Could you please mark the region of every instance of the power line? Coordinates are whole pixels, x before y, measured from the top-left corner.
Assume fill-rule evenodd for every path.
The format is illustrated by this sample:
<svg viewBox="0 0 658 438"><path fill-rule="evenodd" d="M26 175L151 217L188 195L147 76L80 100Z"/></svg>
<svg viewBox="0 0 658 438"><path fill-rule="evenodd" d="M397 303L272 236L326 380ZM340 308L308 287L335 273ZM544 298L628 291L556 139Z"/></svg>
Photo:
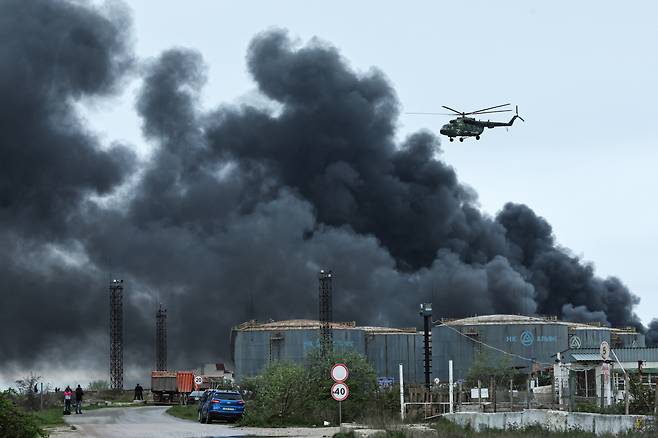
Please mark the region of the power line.
<svg viewBox="0 0 658 438"><path fill-rule="evenodd" d="M504 350L486 343L477 339L475 339L448 325L444 323L439 323L440 325L445 327L455 332L461 336L466 338L474 342L501 353L510 356L514 357L530 362L542 365L553 366L553 364L549 363L540 362L535 359L529 358L513 353Z"/></svg>

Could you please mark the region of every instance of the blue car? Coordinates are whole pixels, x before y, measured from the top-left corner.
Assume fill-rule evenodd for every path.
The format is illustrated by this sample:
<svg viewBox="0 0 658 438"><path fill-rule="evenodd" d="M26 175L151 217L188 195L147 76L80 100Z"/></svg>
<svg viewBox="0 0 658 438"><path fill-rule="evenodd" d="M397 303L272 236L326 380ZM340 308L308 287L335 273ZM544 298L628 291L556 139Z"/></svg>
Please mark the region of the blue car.
<svg viewBox="0 0 658 438"><path fill-rule="evenodd" d="M209 424L215 419L222 419L230 421L236 421L240 419L244 413L245 403L241 395L238 391L226 390L207 390L199 400L198 417L198 422Z"/></svg>

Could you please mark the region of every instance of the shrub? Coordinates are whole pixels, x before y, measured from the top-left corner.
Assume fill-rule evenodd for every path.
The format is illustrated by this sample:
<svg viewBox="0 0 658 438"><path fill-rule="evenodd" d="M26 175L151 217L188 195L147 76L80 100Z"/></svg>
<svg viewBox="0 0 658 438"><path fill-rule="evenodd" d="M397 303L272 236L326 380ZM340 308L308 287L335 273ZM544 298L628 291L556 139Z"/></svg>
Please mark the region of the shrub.
<svg viewBox="0 0 658 438"><path fill-rule="evenodd" d="M0 394L0 436L4 438L25 438L44 437L48 435L38 425L35 418L31 415L26 413L16 406L5 394Z"/></svg>
<svg viewBox="0 0 658 438"><path fill-rule="evenodd" d="M241 386L248 404L241 424L250 425L318 425L325 421L338 423L338 406L336 401L332 399L330 392L333 382L330 376L331 367L338 362L345 363L351 372L347 382L350 390L349 398L342 403L343 421L351 421L365 415L377 414L384 417L388 416L388 405L393 406L399 411L399 405L392 401L389 393L379 393L375 373L364 356L351 352L336 352L323 358L319 351L315 350L308 354L303 365L279 362L272 363L261 376L245 380Z"/></svg>

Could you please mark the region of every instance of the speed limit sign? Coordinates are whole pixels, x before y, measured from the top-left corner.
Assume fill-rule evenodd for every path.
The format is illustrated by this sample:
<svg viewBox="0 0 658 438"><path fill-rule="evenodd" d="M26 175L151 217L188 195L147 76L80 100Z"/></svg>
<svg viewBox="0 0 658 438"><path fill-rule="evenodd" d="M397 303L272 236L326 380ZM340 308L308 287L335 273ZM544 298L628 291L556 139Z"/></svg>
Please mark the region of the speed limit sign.
<svg viewBox="0 0 658 438"><path fill-rule="evenodd" d="M343 401L347 399L349 395L349 387L344 383L340 382L334 384L331 389L331 394L334 399L339 402Z"/></svg>

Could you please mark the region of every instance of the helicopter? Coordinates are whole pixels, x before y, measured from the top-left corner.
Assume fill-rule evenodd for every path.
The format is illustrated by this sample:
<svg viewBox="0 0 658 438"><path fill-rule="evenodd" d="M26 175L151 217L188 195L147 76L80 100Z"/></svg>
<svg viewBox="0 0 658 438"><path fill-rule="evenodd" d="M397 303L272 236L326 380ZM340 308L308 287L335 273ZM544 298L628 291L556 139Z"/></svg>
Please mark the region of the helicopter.
<svg viewBox="0 0 658 438"><path fill-rule="evenodd" d="M431 113L407 113L410 114L438 115L452 115L456 114L460 116L451 120L446 124L442 126L439 132L444 135L448 136L451 143L457 136L462 143L466 137L474 137L479 140L484 128L507 127L512 126L514 122L517 118L525 122L525 121L518 113L518 106L517 104L515 114L509 122L497 122L478 120L472 117L467 116L478 116L484 114L511 112L511 109L499 109L511 105L508 103L470 112L461 112L446 106L441 106L455 114Z"/></svg>

